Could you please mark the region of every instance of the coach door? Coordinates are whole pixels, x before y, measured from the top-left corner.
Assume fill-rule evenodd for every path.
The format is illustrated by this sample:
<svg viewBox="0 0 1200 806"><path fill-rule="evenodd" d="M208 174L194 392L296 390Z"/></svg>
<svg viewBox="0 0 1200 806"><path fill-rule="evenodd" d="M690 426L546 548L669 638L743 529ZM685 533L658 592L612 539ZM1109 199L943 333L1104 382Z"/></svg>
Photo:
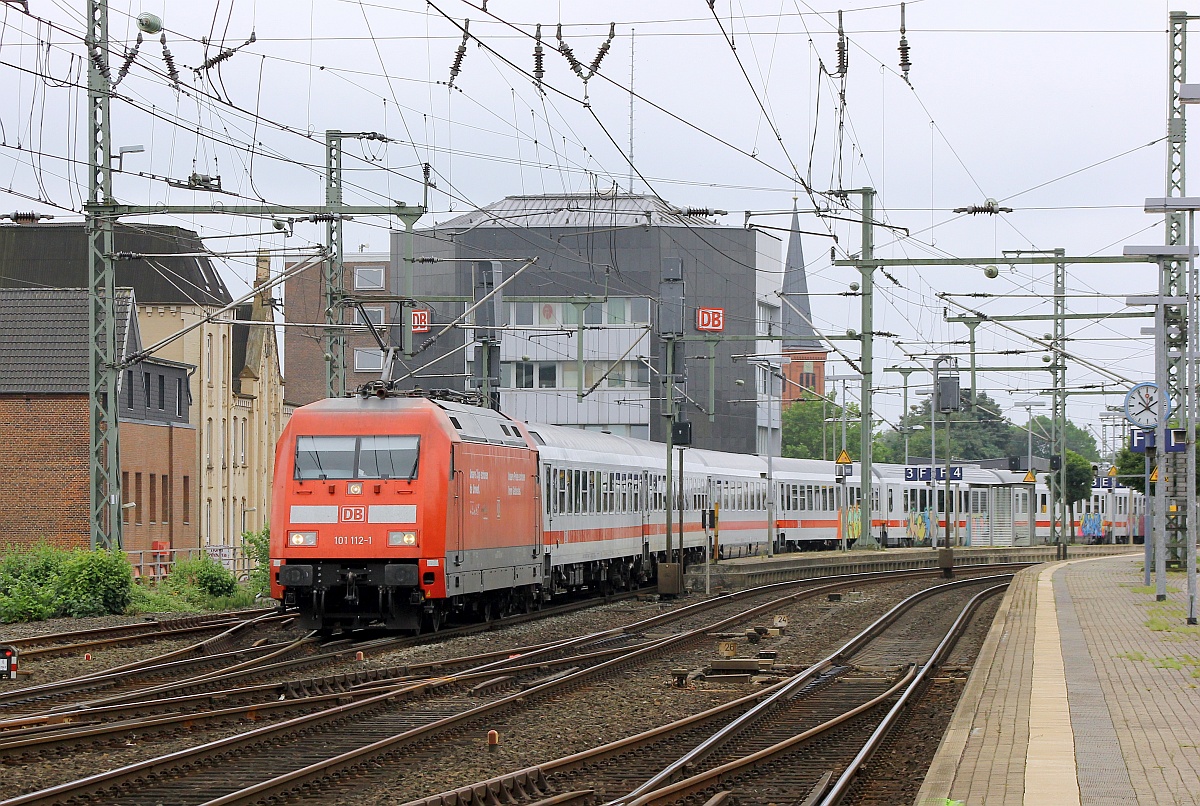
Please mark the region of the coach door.
<svg viewBox="0 0 1200 806"><path fill-rule="evenodd" d="M446 544L447 562L453 562L455 568L461 567L463 561L465 520L466 510L466 491L463 480L463 473L457 466L455 451L456 445L452 444L451 449L451 490L452 498L447 527Z"/></svg>
<svg viewBox="0 0 1200 806"><path fill-rule="evenodd" d="M649 568L650 550L649 544L650 526L650 507L649 502L650 496L649 475L648 471L643 470L638 480L637 507L639 511L643 566Z"/></svg>
<svg viewBox="0 0 1200 806"><path fill-rule="evenodd" d="M553 531L553 523L557 502L557 480L550 464L545 462L542 466L542 474L538 489L540 500L539 514L535 523L535 556L541 556L543 565L542 573L547 579L550 575L552 559L549 552L545 549L544 542L545 531Z"/></svg>
<svg viewBox="0 0 1200 806"><path fill-rule="evenodd" d="M990 488L993 496L992 527L993 540L992 545L999 546L1010 546L1014 545L1013 499L1011 487L997 485Z"/></svg>

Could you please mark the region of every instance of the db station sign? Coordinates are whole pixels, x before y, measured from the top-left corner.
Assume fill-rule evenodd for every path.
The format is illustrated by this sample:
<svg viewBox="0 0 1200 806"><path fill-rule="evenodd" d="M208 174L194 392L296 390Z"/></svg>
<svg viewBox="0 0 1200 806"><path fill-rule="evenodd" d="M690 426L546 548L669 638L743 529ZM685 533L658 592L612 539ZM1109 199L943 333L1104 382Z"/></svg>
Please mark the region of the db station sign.
<svg viewBox="0 0 1200 806"><path fill-rule="evenodd" d="M412 333L426 333L430 331L430 311L427 309L414 308L412 312Z"/></svg>
<svg viewBox="0 0 1200 806"><path fill-rule="evenodd" d="M696 313L696 330L703 332L722 332L724 328L724 315L725 313L723 308L709 308L699 307Z"/></svg>

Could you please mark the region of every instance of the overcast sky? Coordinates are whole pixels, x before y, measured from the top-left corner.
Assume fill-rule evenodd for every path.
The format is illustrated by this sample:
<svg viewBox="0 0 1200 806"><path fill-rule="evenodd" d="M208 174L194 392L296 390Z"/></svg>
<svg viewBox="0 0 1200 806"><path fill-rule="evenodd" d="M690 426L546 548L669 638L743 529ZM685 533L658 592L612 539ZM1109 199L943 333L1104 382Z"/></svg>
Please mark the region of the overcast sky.
<svg viewBox="0 0 1200 806"><path fill-rule="evenodd" d="M1196 11L1196 3L917 0L906 5L911 87L899 75L899 4L849 3L842 10L849 57L845 79L829 75L838 71L837 7L792 1L692 2L489 2L486 10L457 0L366 2L342 0L111 3L114 77L141 11L162 16L182 85L172 88L158 37L147 37L113 102L113 145L145 145L146 152L127 155L115 185L119 200L131 203L322 203L325 129L383 133L391 142L346 142L347 202L421 201L420 164L430 162L435 181L428 224L512 194L634 187L675 204L728 210L722 223L741 227L745 210L789 210L797 197L804 229L838 235L839 258L860 250L858 224L811 214L831 190L875 186L882 220L896 229L876 229L877 254L884 257L982 257L1008 250L1064 248L1068 255L1119 254L1123 245L1163 242L1161 219L1141 212L1144 198L1164 195L1169 10ZM33 20L8 3L0 11L0 189L0 209L77 214L86 182L86 72L80 40L85 4L29 0ZM904 268L877 277L875 328L898 336L876 340L876 369L908 363L905 355L964 350L965 326L945 324L939 292L997 294L956 299L985 313L1049 313L1050 267L1016 268L997 263L1001 276L987 281L979 268ZM1069 324L1069 350L1136 382L1152 378L1152 347L1138 320ZM858 299L841 295L858 273L830 265L831 237L805 236L815 325L832 334L858 327ZM1077 312L1119 311L1127 295L1154 291L1154 266L1070 266L1068 309ZM979 364L1042 366L1041 353L1017 333L986 324L978 329ZM1047 372L986 374L979 385L1008 407L1049 385ZM322 240L321 227L301 224L290 239L274 234L209 242L213 248L300 247ZM253 218L161 217L211 236L272 230ZM388 223L381 218L348 226L347 247L386 250ZM597 74L584 84L557 49L557 24L585 73L615 22L615 36ZM900 409L896 375L878 373L877 409L893 421ZM220 177L226 194L195 193L166 185L194 173ZM1071 418L1099 429L1098 413L1114 398L1074 397ZM999 216L960 216L951 211L989 198L1015 210ZM545 50L543 92L534 87L533 33L540 22ZM230 260L225 275L236 291L253 272L250 260ZM447 86L466 18L471 35L453 88ZM206 58L244 44L253 31L256 39L208 70L196 71ZM1097 371L1073 363L1071 385L1098 383ZM631 66L633 87L633 164L629 165ZM1039 336L1051 329L1045 322L1015 328ZM781 216L755 222L786 227Z"/></svg>

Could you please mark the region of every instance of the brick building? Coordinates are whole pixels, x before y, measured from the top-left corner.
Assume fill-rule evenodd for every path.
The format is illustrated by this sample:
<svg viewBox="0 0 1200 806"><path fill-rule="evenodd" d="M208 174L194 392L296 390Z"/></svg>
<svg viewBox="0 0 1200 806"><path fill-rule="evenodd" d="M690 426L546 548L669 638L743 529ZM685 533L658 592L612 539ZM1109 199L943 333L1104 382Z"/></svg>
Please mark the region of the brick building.
<svg viewBox="0 0 1200 806"><path fill-rule="evenodd" d="M154 353L155 360L194 367L187 420L194 429L194 443L187 456L189 487L186 494L195 516L189 527L199 524L200 544L227 554L239 545L242 530L259 530L267 521L276 442L286 419L283 382L273 323L274 313L265 294L227 315L212 316L233 300L198 234L180 227L119 223L114 230L115 249L126 257L114 263L117 286L132 288L136 296L138 330L148 346L191 326L187 334ZM87 244L83 224L78 222L0 225L0 288L79 288L87 285ZM269 260L259 259L254 273L262 280L270 273ZM149 528L149 522L136 523L136 507L127 528ZM148 478L144 477L145 517L149 516ZM87 434L86 407L78 428ZM137 470L128 480L136 492ZM86 382L86 354L82 365ZM121 439L129 430L122 425Z"/></svg>
<svg viewBox="0 0 1200 806"><path fill-rule="evenodd" d="M0 482L7 490L0 513L0 547L28 547L43 541L64 548L87 547L90 542L89 504L88 297L85 289L0 289ZM124 549L149 550L157 543L173 548L194 548L199 542L195 487L196 428L188 422L191 403L189 364L147 358L122 372L118 382L118 407L124 504ZM142 349L136 302L131 289L120 289L117 299L117 342L122 355Z"/></svg>

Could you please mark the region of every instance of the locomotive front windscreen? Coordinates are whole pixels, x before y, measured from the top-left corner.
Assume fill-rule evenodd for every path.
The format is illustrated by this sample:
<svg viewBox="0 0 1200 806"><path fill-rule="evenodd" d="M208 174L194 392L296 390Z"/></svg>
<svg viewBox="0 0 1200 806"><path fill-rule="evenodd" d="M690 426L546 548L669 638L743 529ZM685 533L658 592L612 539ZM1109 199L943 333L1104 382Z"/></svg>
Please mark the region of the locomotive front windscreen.
<svg viewBox="0 0 1200 806"><path fill-rule="evenodd" d="M376 436L301 436L297 437L294 478L298 480L353 479L415 479L417 475L419 452L419 437L415 435L380 435Z"/></svg>

